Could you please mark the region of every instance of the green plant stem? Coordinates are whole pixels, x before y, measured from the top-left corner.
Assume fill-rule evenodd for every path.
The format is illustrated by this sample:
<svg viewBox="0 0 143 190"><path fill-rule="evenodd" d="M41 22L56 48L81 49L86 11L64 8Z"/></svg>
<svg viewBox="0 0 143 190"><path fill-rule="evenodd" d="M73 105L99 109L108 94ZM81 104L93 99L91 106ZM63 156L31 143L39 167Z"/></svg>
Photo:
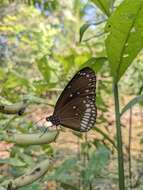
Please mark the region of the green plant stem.
<svg viewBox="0 0 143 190"><path fill-rule="evenodd" d="M129 132L128 147L128 156L129 170L129 175L130 189L132 188L132 167L131 152L131 146L132 132L132 108L130 108L129 124Z"/></svg>
<svg viewBox="0 0 143 190"><path fill-rule="evenodd" d="M114 83L114 93L115 109L116 125L116 131L117 139L117 143L118 159L118 168L119 184L119 190L125 190L125 184L124 169L123 151L122 142L122 134L121 130L120 117L120 110L119 103L118 88L118 84L116 83Z"/></svg>

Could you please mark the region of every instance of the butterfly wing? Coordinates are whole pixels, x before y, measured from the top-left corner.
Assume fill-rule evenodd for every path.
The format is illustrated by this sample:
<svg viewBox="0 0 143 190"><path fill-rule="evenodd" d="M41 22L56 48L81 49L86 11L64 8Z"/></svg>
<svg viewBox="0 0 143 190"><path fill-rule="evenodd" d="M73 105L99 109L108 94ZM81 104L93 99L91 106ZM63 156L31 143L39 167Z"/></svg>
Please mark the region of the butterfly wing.
<svg viewBox="0 0 143 190"><path fill-rule="evenodd" d="M96 119L96 112L95 99L96 95L95 91L96 87L96 78L95 74L93 70L87 67L78 72L68 84L65 88L58 100L55 107L54 113L53 115L58 117L60 120L60 124L64 126L72 129L77 131L81 131L84 132L89 130L94 126Z"/></svg>
<svg viewBox="0 0 143 190"><path fill-rule="evenodd" d="M78 131L85 132L90 130L94 125L96 121L96 116L97 112L94 99L93 101L90 95L90 100L89 98L81 97L83 98L78 97L73 100L75 101L71 101L68 103L67 104L63 110L60 114L60 124L64 126L72 129Z"/></svg>
<svg viewBox="0 0 143 190"><path fill-rule="evenodd" d="M76 74L70 81L64 89L57 101L56 106L55 104L54 114L52 115L55 115L60 112L63 107L70 101L76 97L76 95L80 95L79 92L80 90L80 93L83 88L83 92L87 86L89 82L94 83L96 83L96 79L94 71L88 67L85 67Z"/></svg>

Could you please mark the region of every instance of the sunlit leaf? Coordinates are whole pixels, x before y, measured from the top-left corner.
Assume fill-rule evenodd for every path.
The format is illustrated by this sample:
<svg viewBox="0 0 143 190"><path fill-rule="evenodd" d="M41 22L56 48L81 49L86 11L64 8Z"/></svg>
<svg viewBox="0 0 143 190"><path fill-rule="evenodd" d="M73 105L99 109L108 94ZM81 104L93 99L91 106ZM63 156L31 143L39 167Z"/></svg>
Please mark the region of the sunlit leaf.
<svg viewBox="0 0 143 190"><path fill-rule="evenodd" d="M113 76L115 81L118 81L127 69L139 52L142 49L143 45L143 24L142 20L143 16L143 1L141 0L136 1L132 0L124 0L120 6L117 9L111 16L108 21L106 27L106 31L108 32L108 36L106 40L106 48L109 61L111 69L112 76Z"/></svg>
<svg viewBox="0 0 143 190"><path fill-rule="evenodd" d="M29 81L28 81L26 77L25 79L22 75L21 77L17 72L12 72L14 71L10 72L9 72L7 76L8 78L4 84L4 87L7 88L14 88L18 86L22 86L21 87L23 86L28 87L31 85L29 85Z"/></svg>
<svg viewBox="0 0 143 190"><path fill-rule="evenodd" d="M114 0L91 0L102 12L108 16L110 16L111 9L113 4Z"/></svg>
<svg viewBox="0 0 143 190"><path fill-rule="evenodd" d="M4 69L0 68L0 80L3 80L5 75Z"/></svg>
<svg viewBox="0 0 143 190"><path fill-rule="evenodd" d="M39 70L46 81L49 82L50 80L50 74L51 76L50 72L50 68L51 69L48 64L48 61L46 56L43 56L41 59L37 60L37 65L39 69Z"/></svg>
<svg viewBox="0 0 143 190"><path fill-rule="evenodd" d="M97 57L93 57L91 58L85 62L82 66L83 67L89 66L90 67L97 72L99 72L103 65L104 66L107 62L107 58L105 57L99 57L95 58Z"/></svg>
<svg viewBox="0 0 143 190"><path fill-rule="evenodd" d="M137 104L140 103L142 103L143 101L143 95L140 95L134 98L126 105L125 106L122 110L121 112L121 116L127 111Z"/></svg>

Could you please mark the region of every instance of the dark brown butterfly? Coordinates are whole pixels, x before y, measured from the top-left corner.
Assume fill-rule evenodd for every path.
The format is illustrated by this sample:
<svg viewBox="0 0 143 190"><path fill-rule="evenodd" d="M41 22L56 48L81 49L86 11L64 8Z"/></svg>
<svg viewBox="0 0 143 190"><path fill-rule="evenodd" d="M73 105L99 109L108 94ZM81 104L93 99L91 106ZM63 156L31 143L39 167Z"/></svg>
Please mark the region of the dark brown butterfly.
<svg viewBox="0 0 143 190"><path fill-rule="evenodd" d="M85 67L76 74L67 85L61 94L55 106L54 112L52 116L47 117L46 120L51 123L52 127L54 125L61 125L65 127L70 128L73 130L82 132L86 132L90 130L94 125L96 121L97 110L96 107L95 102L96 94L95 89L96 91L96 77L94 72L91 68L87 67Z"/></svg>

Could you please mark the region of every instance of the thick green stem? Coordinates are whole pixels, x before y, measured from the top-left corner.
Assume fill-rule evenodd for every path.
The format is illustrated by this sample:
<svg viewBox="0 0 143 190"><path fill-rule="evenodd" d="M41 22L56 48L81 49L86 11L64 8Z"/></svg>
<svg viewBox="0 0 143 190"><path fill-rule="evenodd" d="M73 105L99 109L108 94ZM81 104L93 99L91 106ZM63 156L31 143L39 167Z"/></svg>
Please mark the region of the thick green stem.
<svg viewBox="0 0 143 190"><path fill-rule="evenodd" d="M116 127L117 143L118 159L118 167L119 183L119 190L125 190L125 185L124 170L124 165L123 154L122 139L122 135L120 121L120 109L119 104L118 89L118 84L116 83L114 83L114 93L115 109L116 123Z"/></svg>

